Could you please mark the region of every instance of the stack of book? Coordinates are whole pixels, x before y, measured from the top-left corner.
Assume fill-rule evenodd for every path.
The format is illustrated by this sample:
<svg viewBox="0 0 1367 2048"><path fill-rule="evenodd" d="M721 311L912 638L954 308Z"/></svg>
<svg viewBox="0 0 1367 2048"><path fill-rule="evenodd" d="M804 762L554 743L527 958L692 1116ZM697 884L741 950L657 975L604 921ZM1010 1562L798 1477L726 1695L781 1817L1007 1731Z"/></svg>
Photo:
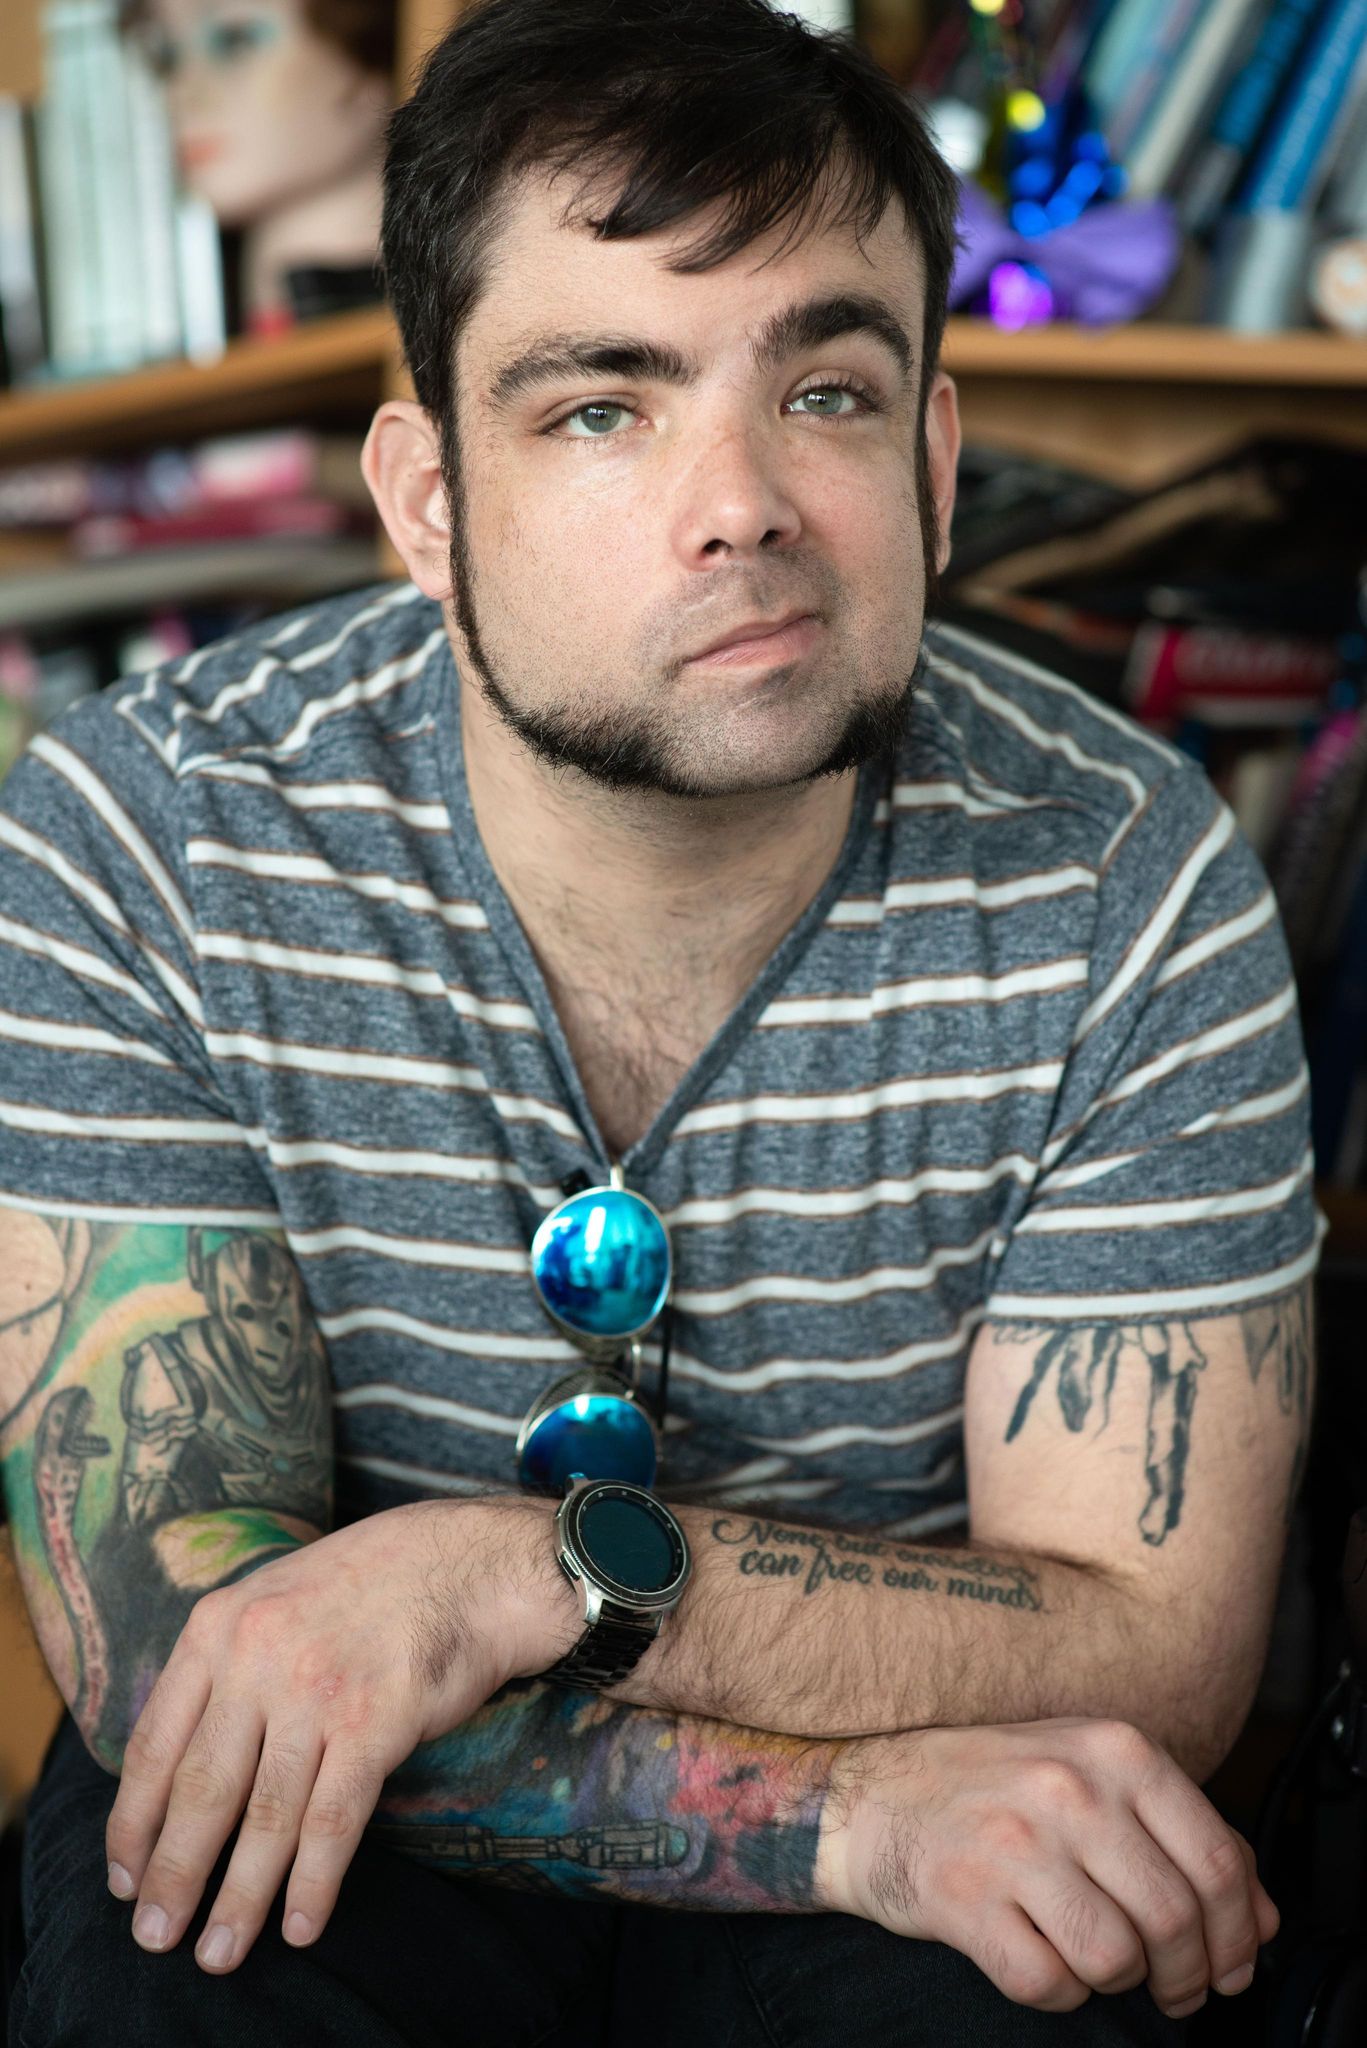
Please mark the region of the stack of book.
<svg viewBox="0 0 1367 2048"><path fill-rule="evenodd" d="M295 599L363 584L375 578L374 507L359 466L360 436L284 429L213 439L185 449L160 449L120 463L74 458L0 470L0 774L30 736L70 701L117 678L177 657Z"/></svg>
<svg viewBox="0 0 1367 2048"><path fill-rule="evenodd" d="M1142 493L1025 459L973 447L964 452L942 613L1068 677L1175 743L1204 766L1266 868L1278 901L1297 982L1311 1068L1314 1142L1319 1176L1326 1184L1367 1187L1367 513L1367 456L1327 444L1266 439Z"/></svg>
<svg viewBox="0 0 1367 2048"><path fill-rule="evenodd" d="M1170 200L1206 272L1195 295L1200 318L1238 330L1269 331L1304 324L1315 315L1308 289L1315 259L1326 243L1367 237L1367 0L1022 0L1023 45L1033 50L1040 86L1053 104L1078 88L1112 159L1123 172L1124 197ZM981 103L994 89L981 50L964 25L973 9L950 7L907 74L910 89L936 106Z"/></svg>
<svg viewBox="0 0 1367 2048"><path fill-rule="evenodd" d="M41 14L45 89L36 107L0 94L0 375L11 384L111 374L167 358L211 359L222 352L226 337L222 250L217 223L205 203L179 191L164 95L135 39L120 33L118 0L46 0Z"/></svg>

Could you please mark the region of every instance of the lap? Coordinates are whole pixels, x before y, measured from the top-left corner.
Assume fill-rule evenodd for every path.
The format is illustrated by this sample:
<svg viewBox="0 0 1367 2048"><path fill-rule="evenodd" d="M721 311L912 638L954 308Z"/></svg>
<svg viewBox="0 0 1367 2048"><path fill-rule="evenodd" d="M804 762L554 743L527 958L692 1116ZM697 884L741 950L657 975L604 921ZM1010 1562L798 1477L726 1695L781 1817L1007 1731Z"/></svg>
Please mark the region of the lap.
<svg viewBox="0 0 1367 2048"><path fill-rule="evenodd" d="M284 1884L256 1941L237 1971L211 1978L194 1962L193 1949L227 1867L234 1837L225 1846L191 1925L174 1951L147 1955L131 1938L132 1907L108 1893L103 1834L117 1784L92 1760L67 1714L29 1802L22 1869L26 1950L9 2017L9 2048L85 2048L144 2038L234 2048L287 2039L293 2048L437 2048L628 2048L644 2038L663 2048L843 2048L859 2040L897 2048L1169 2048L1187 2038L1188 2025L1164 2020L1145 1988L1114 1996L1095 1995L1071 2014L1045 2014L1009 2001L972 1962L946 1946L906 1940L850 1915L709 1914L516 1890L474 1877L455 1878L363 1839L325 1930L311 1947L295 1950L282 1941Z"/></svg>
<svg viewBox="0 0 1367 2048"><path fill-rule="evenodd" d="M1009 2001L971 1961L946 1945L908 1940L850 1915L689 1914L632 1906L625 1911L614 1976L609 2039L612 2048L623 2048L648 2035L652 2048L693 2048L703 2039L720 2048L849 2048L852 2043L878 2043L880 2048L1174 2048L1188 2038L1190 2023L1167 2020L1143 1986L1125 1994L1094 1994L1073 2013L1049 2014Z"/></svg>
<svg viewBox="0 0 1367 2048"><path fill-rule="evenodd" d="M284 1884L255 1943L235 1972L212 1978L197 1965L192 1952L225 1873L236 1834L227 1842L194 1918L174 1951L145 1953L131 1937L132 1907L107 1890L104 1828L118 1786L89 1756L73 1720L66 1715L28 1803L22 1872L25 1952L9 2015L9 2048L94 2048L136 2040L250 2048L277 2041L303 2048L517 2048L600 2048L618 1909L614 1903L519 1891L472 1877L453 1877L363 1838L323 1933L308 1948L292 1949L282 1938Z"/></svg>

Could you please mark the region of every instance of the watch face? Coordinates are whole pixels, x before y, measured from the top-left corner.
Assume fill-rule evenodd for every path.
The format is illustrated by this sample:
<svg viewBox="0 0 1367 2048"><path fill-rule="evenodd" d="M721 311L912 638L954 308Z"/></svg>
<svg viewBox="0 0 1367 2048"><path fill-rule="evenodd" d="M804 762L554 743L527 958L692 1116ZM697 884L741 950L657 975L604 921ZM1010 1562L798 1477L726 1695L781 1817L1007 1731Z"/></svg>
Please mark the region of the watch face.
<svg viewBox="0 0 1367 2048"><path fill-rule="evenodd" d="M583 1504L576 1518L577 1537L595 1570L624 1587L643 1594L663 1591L678 1579L684 1569L685 1555L672 1526L637 1498L608 1484Z"/></svg>

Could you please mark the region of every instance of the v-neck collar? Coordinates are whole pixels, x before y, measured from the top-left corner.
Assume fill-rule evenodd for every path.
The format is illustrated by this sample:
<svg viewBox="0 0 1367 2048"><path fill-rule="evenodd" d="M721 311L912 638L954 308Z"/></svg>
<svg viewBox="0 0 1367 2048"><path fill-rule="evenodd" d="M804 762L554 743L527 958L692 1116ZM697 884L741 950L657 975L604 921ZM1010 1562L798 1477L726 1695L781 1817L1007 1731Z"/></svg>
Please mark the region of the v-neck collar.
<svg viewBox="0 0 1367 2048"><path fill-rule="evenodd" d="M537 1019L567 1095L604 1179L615 1160L600 1130L542 971L518 916L489 859L475 815L464 763L458 672L448 643L436 668L434 714L441 778L460 857L493 934ZM804 952L860 859L891 765L887 759L862 763L841 851L814 898L779 941L749 987L679 1081L646 1130L617 1160L625 1176L641 1181L655 1167L677 1123L695 1105Z"/></svg>

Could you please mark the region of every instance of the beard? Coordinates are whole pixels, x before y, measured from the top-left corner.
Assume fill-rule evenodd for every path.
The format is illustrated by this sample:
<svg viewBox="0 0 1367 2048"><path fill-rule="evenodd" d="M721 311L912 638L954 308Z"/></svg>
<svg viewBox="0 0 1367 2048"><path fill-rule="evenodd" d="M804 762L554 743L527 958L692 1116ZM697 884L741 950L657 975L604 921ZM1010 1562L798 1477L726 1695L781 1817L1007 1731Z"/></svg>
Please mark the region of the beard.
<svg viewBox="0 0 1367 2048"><path fill-rule="evenodd" d="M840 724L822 740L815 761L800 771L743 783L710 781L689 768L687 756L698 754L696 728L685 740L648 711L625 709L601 711L565 706L521 706L492 661L477 618L460 454L453 434L442 465L451 525L450 567L455 617L464 639L475 680L486 702L538 759L553 769L574 769L610 791L643 790L681 799L744 795L840 775L869 761L894 756L904 736L925 660L920 651L910 674L888 680L847 709ZM927 444L923 432L918 446L916 486L926 613L938 596L937 542Z"/></svg>

